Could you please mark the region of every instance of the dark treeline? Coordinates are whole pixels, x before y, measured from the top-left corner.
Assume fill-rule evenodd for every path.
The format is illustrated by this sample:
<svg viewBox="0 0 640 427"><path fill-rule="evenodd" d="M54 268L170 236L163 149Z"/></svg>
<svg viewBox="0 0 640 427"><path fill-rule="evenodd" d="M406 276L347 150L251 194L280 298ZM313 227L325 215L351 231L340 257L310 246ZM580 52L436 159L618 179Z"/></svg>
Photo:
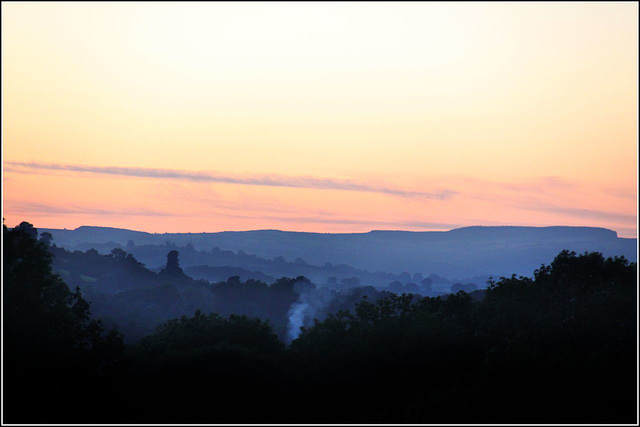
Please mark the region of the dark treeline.
<svg viewBox="0 0 640 427"><path fill-rule="evenodd" d="M275 332L270 321L199 307L195 314L168 320L147 336L125 347L121 335L89 317L89 305L78 290L72 291L51 269L52 255L46 241L37 241L37 231L27 224L10 230L3 226L4 421L8 423L285 423L635 423L637 406L637 355L636 350L637 266L623 258L605 258L598 253L561 252L549 266L541 266L531 278L513 276L491 283L481 299L463 291L444 297L422 297L410 294L384 293L375 298L363 298L350 310L329 309L287 346ZM282 289L297 287L296 300L289 303L288 318L299 319L325 306L315 297L304 297L312 285L300 278L277 281ZM171 254L161 276L188 280Z"/></svg>
<svg viewBox="0 0 640 427"><path fill-rule="evenodd" d="M74 245L70 244L63 239L62 244L58 244L58 249L66 248L67 253L60 253L66 258L75 257L86 251L94 255L120 253L130 254L152 271L159 271L164 263L168 252L174 250L179 252L181 264L186 274L193 278L217 283L235 275L244 281L250 279L271 283L279 277L292 277L305 276L318 285L336 290L344 290L365 284L379 288L384 288L393 284L393 292L408 292L431 296L447 293L457 281L484 284L489 277L488 275L470 277L457 280L448 279L432 273L427 278L418 272L412 274L407 271L397 274L381 271L370 272L344 264L325 263L321 265L312 265L300 257L288 261L282 256L275 256L272 260L239 250L235 252L214 247L208 250L198 249L189 243L180 246L170 240L162 244L135 244L131 239L125 246L114 242L98 243L89 241Z"/></svg>

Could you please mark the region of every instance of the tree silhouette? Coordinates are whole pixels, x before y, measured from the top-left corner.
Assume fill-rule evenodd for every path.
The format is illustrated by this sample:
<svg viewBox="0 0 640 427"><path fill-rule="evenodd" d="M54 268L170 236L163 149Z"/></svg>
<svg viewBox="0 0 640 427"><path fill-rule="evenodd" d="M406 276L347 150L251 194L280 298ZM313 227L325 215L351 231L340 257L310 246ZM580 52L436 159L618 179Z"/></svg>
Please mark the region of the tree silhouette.
<svg viewBox="0 0 640 427"><path fill-rule="evenodd" d="M184 277L185 275L182 269L179 264L179 252L175 250L171 250L167 255L167 262L165 267L161 273L168 276L173 277Z"/></svg>
<svg viewBox="0 0 640 427"><path fill-rule="evenodd" d="M31 223L24 221L14 228L14 229L21 232L25 233L34 239L37 239L38 232Z"/></svg>
<svg viewBox="0 0 640 427"><path fill-rule="evenodd" d="M40 238L39 241L43 243L47 246L51 246L53 239L53 237L51 233L47 232L44 232L40 234Z"/></svg>
<svg viewBox="0 0 640 427"><path fill-rule="evenodd" d="M37 241L37 230L31 224L24 222L12 230L3 225L4 250L3 267L3 302L4 360L5 420L16 420L38 422L55 420L61 422L70 421L85 414L93 407L82 389L99 383L115 369L123 349L121 336L115 330L105 335L99 322L90 319L89 304L83 298L78 289L71 291L60 277L51 273L51 256L45 243ZM74 413L70 412L65 404L72 399L85 406Z"/></svg>

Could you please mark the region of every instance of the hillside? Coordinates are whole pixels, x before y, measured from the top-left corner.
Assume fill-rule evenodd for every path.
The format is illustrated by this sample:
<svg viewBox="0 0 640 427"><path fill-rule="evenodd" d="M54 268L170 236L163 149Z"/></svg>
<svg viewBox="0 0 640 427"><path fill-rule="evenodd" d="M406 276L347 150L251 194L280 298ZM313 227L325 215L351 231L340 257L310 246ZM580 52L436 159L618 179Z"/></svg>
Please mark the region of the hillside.
<svg viewBox="0 0 640 427"><path fill-rule="evenodd" d="M326 263L343 264L371 271L382 271L397 274L403 272L420 273L424 275L435 274L455 279L482 275L507 276L513 274L528 275L541 264L550 262L557 253L565 249L578 252L597 251L606 256L624 256L631 261L637 261L637 239L619 238L616 232L608 229L588 227L467 227L442 232L376 231L366 233L330 234L266 230L208 233L150 233L114 228L83 226L74 230L40 229L52 233L56 244L67 248L85 250L93 247L105 253L116 247L130 245L161 245L169 243L180 246L190 244L197 250L211 250L214 246L224 250L241 251L269 259L283 256L288 262L300 258L308 263L321 266ZM162 259L154 263L145 262L150 266L161 265Z"/></svg>

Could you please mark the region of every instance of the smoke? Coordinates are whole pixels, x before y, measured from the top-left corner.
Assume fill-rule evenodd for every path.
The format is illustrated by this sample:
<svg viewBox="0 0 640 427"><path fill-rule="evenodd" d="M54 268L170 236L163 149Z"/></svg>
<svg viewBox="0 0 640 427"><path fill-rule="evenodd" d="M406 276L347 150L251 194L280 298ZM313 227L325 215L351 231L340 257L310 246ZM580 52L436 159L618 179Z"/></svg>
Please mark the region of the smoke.
<svg viewBox="0 0 640 427"><path fill-rule="evenodd" d="M288 313L288 329L287 333L288 341L290 342L296 339L300 333L301 328L304 324L305 313L309 311L309 306L307 303L297 302L292 304L290 309Z"/></svg>
<svg viewBox="0 0 640 427"><path fill-rule="evenodd" d="M334 298L334 294L330 289L324 288L319 289L302 283L295 283L293 290L300 295L298 300L290 306L288 313L287 341L289 343L297 338L301 331L301 327L310 325L314 318L324 317L324 311Z"/></svg>

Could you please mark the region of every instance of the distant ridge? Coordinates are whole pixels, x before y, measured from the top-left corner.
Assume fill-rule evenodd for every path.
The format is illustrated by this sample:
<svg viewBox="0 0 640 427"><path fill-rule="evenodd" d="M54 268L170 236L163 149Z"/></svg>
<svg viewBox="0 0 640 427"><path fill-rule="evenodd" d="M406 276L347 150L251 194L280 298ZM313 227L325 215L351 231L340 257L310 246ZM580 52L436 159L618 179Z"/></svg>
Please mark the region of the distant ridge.
<svg viewBox="0 0 640 427"><path fill-rule="evenodd" d="M607 256L624 256L634 263L637 259L637 238L619 238L615 231L597 227L552 226L548 227L508 226L475 226L458 228L447 231L428 231L374 230L362 233L322 233L270 230L232 231L208 233L152 233L107 227L82 226L72 230L40 229L52 233L55 243L72 249L77 245L86 248L94 244L105 248L125 246L131 241L134 245L163 245L170 242L178 246L192 245L195 249L209 251L214 247L253 254L269 259L281 257L291 262L299 258L314 265L333 264L344 264L371 271L382 271L398 274L405 272L433 273L446 277L469 277L479 275L529 275L543 263L548 264L562 250L600 252Z"/></svg>
<svg viewBox="0 0 640 427"><path fill-rule="evenodd" d="M618 237L617 232L613 230L601 227L575 226L514 226L510 225L494 226L470 226L455 228L448 230L440 231L386 230L371 230L367 232L348 232L340 233L293 231L273 229L239 230L229 230L214 232L205 232L157 233L112 227L100 226L82 225L72 230L52 229L42 229L49 231L53 230L58 231L88 231L107 230L146 234L149 235L174 235L234 233L249 233L262 232L311 234L324 235L359 235L379 233L449 233L480 232L511 231L515 232L547 230L560 231L565 231L571 233L582 231L586 233L602 233L611 234L615 237Z"/></svg>
<svg viewBox="0 0 640 427"><path fill-rule="evenodd" d="M544 230L556 232L579 233L591 234L598 233L609 234L613 237L618 237L617 232L610 229L599 227L573 226L514 226L506 225L504 226L468 226L442 231L418 231L396 230L372 230L367 233L443 233L457 234L458 233L489 233L502 232L506 233L537 232Z"/></svg>

